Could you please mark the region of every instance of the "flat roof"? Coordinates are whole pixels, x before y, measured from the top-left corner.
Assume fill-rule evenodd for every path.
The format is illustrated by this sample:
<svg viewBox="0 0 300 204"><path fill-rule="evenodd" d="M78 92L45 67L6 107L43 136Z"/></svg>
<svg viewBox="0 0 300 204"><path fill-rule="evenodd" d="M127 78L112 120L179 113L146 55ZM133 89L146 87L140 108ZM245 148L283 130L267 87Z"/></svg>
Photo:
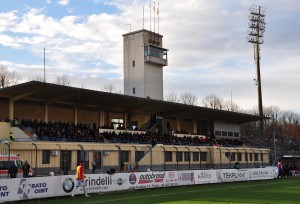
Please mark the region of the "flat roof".
<svg viewBox="0 0 300 204"><path fill-rule="evenodd" d="M156 35L160 37L164 37L160 34L152 31L150 31L146 29L139 29L141 30L131 31L128 33L126 33L122 35L123 37L135 34L142 32L146 32L151 34Z"/></svg>
<svg viewBox="0 0 300 204"><path fill-rule="evenodd" d="M257 121L261 118L257 115L256 115L220 110L184 104L152 99L136 97L87 89L60 85L56 84L40 82L41 81L32 81L24 83L0 89L0 98L15 99L22 100L43 102L46 104L50 105L54 104L67 105L80 108L88 108L105 111L129 113L141 113L152 114L162 112L163 117L174 118L178 116L182 119L219 121L227 123L240 124L253 121Z"/></svg>

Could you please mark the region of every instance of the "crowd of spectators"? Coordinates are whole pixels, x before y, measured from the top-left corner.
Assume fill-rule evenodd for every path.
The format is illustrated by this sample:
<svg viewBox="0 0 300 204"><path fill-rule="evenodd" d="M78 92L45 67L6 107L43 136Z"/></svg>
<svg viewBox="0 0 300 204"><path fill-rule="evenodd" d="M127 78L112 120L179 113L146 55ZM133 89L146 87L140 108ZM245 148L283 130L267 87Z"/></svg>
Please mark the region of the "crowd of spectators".
<svg viewBox="0 0 300 204"><path fill-rule="evenodd" d="M88 142L104 142L103 136L99 133L97 125L95 123L91 124L75 124L70 122L52 121L47 122L29 119L30 120L21 120L20 124L26 128L32 128L32 131L37 135L39 140L50 140L65 141Z"/></svg>
<svg viewBox="0 0 300 204"><path fill-rule="evenodd" d="M182 145L205 146L225 146L229 147L236 146L243 146L243 141L236 139L211 139L203 137L193 136L188 134L185 136L177 136L173 134L159 134L155 132L143 132L125 131L117 133L113 129L100 133L99 128L110 128L108 127L98 127L95 123L77 124L69 122L53 121L46 122L41 120L25 119L20 120L16 118L11 122L13 126L19 126L20 128L29 130L36 136L38 140L67 141L82 142L96 142L119 143L129 143L150 144L153 146L157 144L172 145ZM10 122L5 119L0 119L7 122ZM182 133L184 131L179 131ZM189 133L185 131L184 132Z"/></svg>
<svg viewBox="0 0 300 204"><path fill-rule="evenodd" d="M107 132L103 132L103 134L104 138L114 143L133 143L148 144L152 144L152 146L157 145L155 144L176 145L212 145L211 141L205 138L200 138L196 136L194 137L186 136L182 137L178 137L173 135L163 134L165 135L154 133L155 132L135 133L130 133L130 131L126 132L115 133L114 131L110 132L106 131Z"/></svg>
<svg viewBox="0 0 300 204"><path fill-rule="evenodd" d="M10 122L12 121L8 118L10 117L0 117L0 122Z"/></svg>

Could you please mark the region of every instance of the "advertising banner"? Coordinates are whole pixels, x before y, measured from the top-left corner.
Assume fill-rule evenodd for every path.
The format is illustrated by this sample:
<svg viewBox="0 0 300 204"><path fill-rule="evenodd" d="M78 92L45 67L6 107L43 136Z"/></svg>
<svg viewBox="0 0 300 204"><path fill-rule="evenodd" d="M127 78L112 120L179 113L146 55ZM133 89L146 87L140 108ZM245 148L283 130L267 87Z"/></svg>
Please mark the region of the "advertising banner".
<svg viewBox="0 0 300 204"><path fill-rule="evenodd" d="M178 171L178 175L179 185L191 185L195 184L194 171L192 170L188 170L190 171Z"/></svg>
<svg viewBox="0 0 300 204"><path fill-rule="evenodd" d="M248 169L249 173L249 180L261 180L270 179L274 179L275 175L274 177L274 169L272 168L256 168L254 169Z"/></svg>
<svg viewBox="0 0 300 204"><path fill-rule="evenodd" d="M249 180L249 173L248 169L239 169L241 170L233 169L220 169L222 170L217 170L217 176L220 181L218 182L229 182L242 181Z"/></svg>
<svg viewBox="0 0 300 204"><path fill-rule="evenodd" d="M24 200L38 198L57 196L59 195L59 190L56 185L60 182L60 177L37 177L35 178L25 178L5 179L1 179L0 190L0 202L19 200Z"/></svg>
<svg viewBox="0 0 300 204"><path fill-rule="evenodd" d="M129 189L129 174L125 173L121 173L123 174L115 174L111 175L107 174L87 174L86 177L86 181L85 179L86 185L87 193L97 193L102 192L117 191ZM76 183L75 175L71 175L69 176L61 176L61 181L60 190L61 188L62 195L71 195L72 192L75 187ZM80 187L76 190L75 194L82 194L84 193L83 188Z"/></svg>
<svg viewBox="0 0 300 204"><path fill-rule="evenodd" d="M194 172L195 180L195 184L202 184L213 183L217 183L217 171L215 170L195 170Z"/></svg>
<svg viewBox="0 0 300 204"><path fill-rule="evenodd" d="M176 186L180 185L179 184L178 174L177 171L168 171L164 173L166 174L165 175L162 185L162 187Z"/></svg>
<svg viewBox="0 0 300 204"><path fill-rule="evenodd" d="M134 172L129 174L129 183L131 184L130 187L132 189L140 189L151 188L162 187L164 183L164 180L166 176L166 172L162 172L154 171L152 172Z"/></svg>
<svg viewBox="0 0 300 204"><path fill-rule="evenodd" d="M259 180L272 179L275 177L276 167L268 167L264 168L244 169L239 170L233 169L207 170L168 171L162 172L155 171L153 172L117 173L113 175L105 174L86 174L86 185L87 193L94 193L135 189L139 189L163 187L186 185L200 184L222 182L229 182L251 180ZM64 176L58 176L38 177L26 178L4 179L0 179L0 202L14 201L50 197L66 196L71 194L76 184L75 175L66 175ZM76 190L75 195L84 193L81 187Z"/></svg>

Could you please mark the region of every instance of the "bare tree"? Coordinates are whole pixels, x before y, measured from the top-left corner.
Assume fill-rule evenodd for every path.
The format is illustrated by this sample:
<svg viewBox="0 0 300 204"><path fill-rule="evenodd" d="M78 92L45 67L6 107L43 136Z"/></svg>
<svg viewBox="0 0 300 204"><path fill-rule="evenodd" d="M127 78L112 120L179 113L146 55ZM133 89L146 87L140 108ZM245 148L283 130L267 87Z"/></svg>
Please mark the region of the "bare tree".
<svg viewBox="0 0 300 204"><path fill-rule="evenodd" d="M165 95L165 100L171 102L179 103L180 101L180 100L176 93L172 92Z"/></svg>
<svg viewBox="0 0 300 204"><path fill-rule="evenodd" d="M228 100L227 101L223 101L223 103L221 105L222 109L225 110L229 111L238 112L240 109L239 105L232 101Z"/></svg>
<svg viewBox="0 0 300 204"><path fill-rule="evenodd" d="M65 74L64 74L60 76L57 76L56 81L53 83L65 86L70 86L71 82Z"/></svg>
<svg viewBox="0 0 300 204"><path fill-rule="evenodd" d="M9 71L7 67L8 66L0 65L0 87L2 88L7 87L9 86L18 84L22 77L17 72L13 71Z"/></svg>
<svg viewBox="0 0 300 204"><path fill-rule="evenodd" d="M223 99L219 97L215 94L210 94L212 95L207 95L206 97L202 99L202 104L206 107L216 109L222 109L223 107L222 102L223 104Z"/></svg>
<svg viewBox="0 0 300 204"><path fill-rule="evenodd" d="M102 91L112 93L122 94L122 91L117 89L111 82L107 84L103 87Z"/></svg>
<svg viewBox="0 0 300 204"><path fill-rule="evenodd" d="M182 93L180 96L180 102L184 103L182 104L193 105L197 105L197 103L198 97L195 95L189 92L185 92L187 93Z"/></svg>
<svg viewBox="0 0 300 204"><path fill-rule="evenodd" d="M35 81L44 82L44 80L42 76L39 76L35 75L37 76L32 76L28 79L31 81Z"/></svg>

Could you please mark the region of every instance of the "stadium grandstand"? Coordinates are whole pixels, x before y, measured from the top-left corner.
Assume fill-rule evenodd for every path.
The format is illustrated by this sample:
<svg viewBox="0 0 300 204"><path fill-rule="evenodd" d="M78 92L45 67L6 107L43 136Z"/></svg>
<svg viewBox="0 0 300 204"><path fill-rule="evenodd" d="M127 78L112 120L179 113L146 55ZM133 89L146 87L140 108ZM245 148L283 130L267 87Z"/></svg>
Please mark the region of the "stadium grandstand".
<svg viewBox="0 0 300 204"><path fill-rule="evenodd" d="M168 49L162 47L162 35L144 29L123 34L124 52L124 95L60 85L37 81L32 81L0 89L0 121L1 155L18 155L29 162L36 175L46 175L50 172L57 174L74 174L78 161L84 161L88 172L92 170L91 161L96 160L96 173L103 173L110 169L114 169L119 172L155 170L184 170L221 168L233 168L235 163L239 162L241 168L263 167L270 165L270 149L245 144L246 135L241 135L240 125L250 122L258 121L260 117L255 115L214 109L178 103L163 101L163 67L168 65Z"/></svg>
<svg viewBox="0 0 300 204"><path fill-rule="evenodd" d="M149 168L153 170L222 168L233 168L235 162L239 161L242 167L256 167L269 165L269 148L255 148L243 144L239 130L239 125L247 122L259 120L258 116L241 113L219 110L163 101L83 89L35 81L4 88L0 90L1 115L6 116L1 118L0 124L2 141L6 141L10 132L14 134L14 141L1 143L2 154L12 154L21 155L23 160L28 160L37 175L45 175L52 171L58 174L74 174L78 161L85 160L87 171L91 171L91 162L94 158L97 162L96 172L105 172L109 169L114 168L118 171L144 171Z"/></svg>

